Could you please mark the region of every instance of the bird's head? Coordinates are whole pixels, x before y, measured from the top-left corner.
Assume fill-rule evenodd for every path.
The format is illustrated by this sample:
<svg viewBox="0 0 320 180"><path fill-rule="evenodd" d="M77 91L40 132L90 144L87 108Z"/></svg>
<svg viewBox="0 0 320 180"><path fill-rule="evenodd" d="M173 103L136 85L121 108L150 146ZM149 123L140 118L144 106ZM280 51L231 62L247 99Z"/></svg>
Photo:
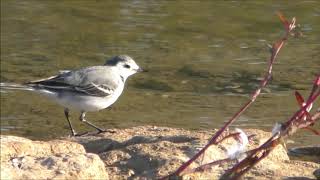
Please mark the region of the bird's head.
<svg viewBox="0 0 320 180"><path fill-rule="evenodd" d="M108 66L113 66L117 68L120 75L126 78L138 72L142 72L143 71L142 68L140 68L132 58L126 55L117 55L119 56L115 56L110 59L106 61L105 65Z"/></svg>

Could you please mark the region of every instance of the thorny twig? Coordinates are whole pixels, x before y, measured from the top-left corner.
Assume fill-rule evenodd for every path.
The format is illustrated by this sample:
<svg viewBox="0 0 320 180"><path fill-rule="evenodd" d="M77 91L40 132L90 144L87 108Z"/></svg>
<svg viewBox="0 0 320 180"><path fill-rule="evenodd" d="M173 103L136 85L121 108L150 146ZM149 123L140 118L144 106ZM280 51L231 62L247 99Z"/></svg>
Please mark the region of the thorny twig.
<svg viewBox="0 0 320 180"><path fill-rule="evenodd" d="M179 167L176 171L169 175L165 177L161 178L162 179L167 179L171 177L180 176L182 173L186 168L203 154L204 154L207 149L212 145L217 145L221 139L225 138L222 135L227 128L240 117L241 114L247 110L249 106L253 103L260 94L261 90L266 86L272 75L272 68L278 54L280 50L283 46L290 34L291 36L293 31L296 26L295 22L297 21L294 17L291 22L287 21L281 13L277 13L281 21L284 26L286 32L284 36L278 41L274 43L271 49L271 56L269 60L269 63L267 71L264 77L261 81L260 85L254 92L251 96L250 100L241 107L241 109L236 113L225 123L223 127L222 127L218 130L204 147L190 159Z"/></svg>
<svg viewBox="0 0 320 180"><path fill-rule="evenodd" d="M227 171L222 177L222 179L236 179L240 177L245 173L250 170L253 166L259 162L264 158L278 145L282 142L282 139L292 134L297 130L302 128L306 128L316 122L320 117L320 112L315 113L313 116L309 116L308 119L304 119L306 113L308 113L308 107L310 107L318 97L320 94L320 76L318 76L315 81L313 90L311 92L307 102L302 102L306 105L304 105L285 123L282 125L281 129L270 138L263 144L259 147L255 149L244 159Z"/></svg>
<svg viewBox="0 0 320 180"><path fill-rule="evenodd" d="M226 162L233 162L237 160L234 159L227 158L223 159L215 161L205 164L193 169L187 169L182 173L183 175L197 172L202 172L207 170L211 168L216 165L219 165Z"/></svg>

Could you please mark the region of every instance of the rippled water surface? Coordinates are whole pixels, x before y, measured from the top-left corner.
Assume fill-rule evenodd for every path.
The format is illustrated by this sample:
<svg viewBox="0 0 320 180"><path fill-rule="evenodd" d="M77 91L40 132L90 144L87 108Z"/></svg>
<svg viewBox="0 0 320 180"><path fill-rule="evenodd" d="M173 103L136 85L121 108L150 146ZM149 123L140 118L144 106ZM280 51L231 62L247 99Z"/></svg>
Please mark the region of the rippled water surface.
<svg viewBox="0 0 320 180"><path fill-rule="evenodd" d="M149 72L135 75L128 80L125 91L111 109L87 114L88 119L105 128L126 127L141 125L151 125L199 129L218 128L229 118L248 100L248 96L257 86L266 67L269 54L267 46L283 34L282 26L275 14L276 11L281 11L288 17L296 16L305 37L297 39L292 38L280 53L275 67L272 81L255 103L233 126L244 128L255 128L270 130L275 123L287 120L298 108L293 94L296 89L306 96L311 88L312 81L320 69L320 1L287 1L281 4L269 1L251 1L247 2L237 1L208 1L204 2L190 1L161 1L153 0L115 1L43 1L1 0L1 82L24 82L53 75L63 69L75 69L86 66L103 64L106 59L119 54L127 54L133 57L141 67L149 70ZM28 92L1 92L1 133L25 136L36 139L48 139L70 134L63 112L63 108L35 94ZM302 131L293 138L298 144L320 144L320 140L309 133ZM83 131L90 129L78 121L78 113L73 112L72 117L77 131ZM315 128L320 128L319 122ZM315 107L319 107L318 101Z"/></svg>

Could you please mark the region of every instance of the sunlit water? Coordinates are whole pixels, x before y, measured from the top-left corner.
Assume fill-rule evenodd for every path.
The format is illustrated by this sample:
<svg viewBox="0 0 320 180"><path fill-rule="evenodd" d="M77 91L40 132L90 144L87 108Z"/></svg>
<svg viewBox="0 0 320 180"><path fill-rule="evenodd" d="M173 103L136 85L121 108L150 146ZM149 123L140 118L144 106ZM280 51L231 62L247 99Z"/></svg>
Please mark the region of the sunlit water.
<svg viewBox="0 0 320 180"><path fill-rule="evenodd" d="M106 59L119 54L127 54L133 57L141 67L149 70L149 72L135 75L128 80L125 91L111 109L87 114L87 119L105 128L122 128L143 125L178 127L190 129L207 129L218 128L236 112L248 99L250 93L257 87L266 67L269 56L267 44L272 43L285 32L275 13L280 10L288 17L296 16L305 37L297 39L292 38L280 53L274 68L273 80L249 110L233 125L242 128L257 128L270 131L276 122L284 122L297 110L298 106L293 95L295 90L299 90L303 95L307 96L315 76L320 70L320 3L316 1L288 1L281 3L266 1L249 2L233 1L209 1L205 2L189 1L158 1L146 0L124 1L30 1L1 0L1 82L24 82L53 75L62 69L75 69L86 66L103 64ZM15 91L17 92L1 92L1 133L24 136L35 139L49 139L70 134L63 112L63 108L35 94ZM320 144L320 139L308 132L300 131L293 139L298 144ZM78 120L79 113L73 111L72 116L74 125L78 131L91 130ZM319 122L314 128L320 128ZM318 101L315 107L319 107Z"/></svg>

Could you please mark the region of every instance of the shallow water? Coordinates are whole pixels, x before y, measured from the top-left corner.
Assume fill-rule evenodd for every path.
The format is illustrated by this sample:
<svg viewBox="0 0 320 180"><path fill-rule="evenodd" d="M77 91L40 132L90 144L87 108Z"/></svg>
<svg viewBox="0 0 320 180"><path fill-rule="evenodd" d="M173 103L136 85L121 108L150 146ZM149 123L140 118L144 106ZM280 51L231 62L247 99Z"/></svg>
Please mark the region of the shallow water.
<svg viewBox="0 0 320 180"><path fill-rule="evenodd" d="M279 3L268 1L245 2L237 1L209 1L200 3L196 1L156 1L149 0L117 1L27 1L1 0L1 82L24 82L53 75L63 69L75 69L86 66L102 64L106 59L119 54L127 54L133 57L141 67L148 69L149 73L137 74L128 80L125 91L111 109L87 114L87 119L105 128L121 128L142 125L151 125L177 127L192 129L203 129L218 128L240 108L248 99L248 95L257 87L267 65L269 55L267 44L272 43L283 34L282 26L275 14L276 11L281 11L288 17L296 16L305 37L297 39L292 38L280 53L275 67L272 81L250 109L236 122L234 126L244 128L257 128L270 131L275 123L287 120L298 108L293 95L295 89L307 97L312 82L320 68L320 27L319 23L320 5L319 1L294 1ZM3 92L1 96L1 133L26 136L35 139L49 139L69 134L69 130L61 107L29 92ZM319 138L301 130L293 139L298 144L320 144ZM91 130L78 121L78 113L72 113L73 123L78 131ZM315 128L320 128L319 122ZM318 101L315 107L319 107Z"/></svg>

